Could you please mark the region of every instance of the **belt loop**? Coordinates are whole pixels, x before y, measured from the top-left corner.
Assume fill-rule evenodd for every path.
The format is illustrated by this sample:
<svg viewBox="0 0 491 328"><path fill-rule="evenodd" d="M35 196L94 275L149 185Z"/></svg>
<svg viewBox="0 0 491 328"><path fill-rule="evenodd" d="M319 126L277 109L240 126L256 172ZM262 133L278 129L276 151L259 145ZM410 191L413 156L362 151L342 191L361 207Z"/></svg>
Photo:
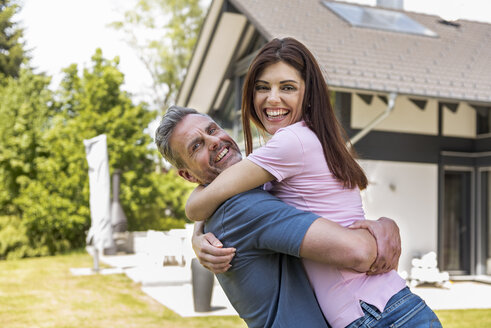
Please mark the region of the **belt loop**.
<svg viewBox="0 0 491 328"><path fill-rule="evenodd" d="M373 316L377 321L381 319L381 315L378 310L374 309L371 305L368 304L363 301L360 302L361 307Z"/></svg>

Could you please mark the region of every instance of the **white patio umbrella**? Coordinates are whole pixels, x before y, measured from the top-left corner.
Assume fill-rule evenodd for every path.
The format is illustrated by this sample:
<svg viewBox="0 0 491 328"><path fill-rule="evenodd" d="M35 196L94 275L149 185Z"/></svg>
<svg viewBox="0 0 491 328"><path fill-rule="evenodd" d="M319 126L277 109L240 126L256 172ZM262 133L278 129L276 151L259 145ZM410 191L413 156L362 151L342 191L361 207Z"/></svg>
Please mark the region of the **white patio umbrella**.
<svg viewBox="0 0 491 328"><path fill-rule="evenodd" d="M109 253L115 250L115 246L112 235L111 214L110 185L110 179L107 146L107 136L103 134L90 139L83 141L85 146L86 154L89 170L90 201L91 225L87 237L87 245L91 245L96 248L96 252L105 252Z"/></svg>

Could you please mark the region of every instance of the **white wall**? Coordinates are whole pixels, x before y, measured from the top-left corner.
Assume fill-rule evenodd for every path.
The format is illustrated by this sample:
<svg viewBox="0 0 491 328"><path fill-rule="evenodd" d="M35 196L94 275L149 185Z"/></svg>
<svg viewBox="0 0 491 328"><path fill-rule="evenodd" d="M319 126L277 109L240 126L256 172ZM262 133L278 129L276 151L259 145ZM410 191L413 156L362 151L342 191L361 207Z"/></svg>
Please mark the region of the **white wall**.
<svg viewBox="0 0 491 328"><path fill-rule="evenodd" d="M402 247L399 270L410 272L412 258L431 251L437 251L437 226L438 220L437 216L438 192L437 186L438 182L438 168L436 164L403 163L399 162L364 160L359 161L367 175L369 182L368 188L361 193L367 218L375 220L382 216L388 217L396 221L401 231Z"/></svg>

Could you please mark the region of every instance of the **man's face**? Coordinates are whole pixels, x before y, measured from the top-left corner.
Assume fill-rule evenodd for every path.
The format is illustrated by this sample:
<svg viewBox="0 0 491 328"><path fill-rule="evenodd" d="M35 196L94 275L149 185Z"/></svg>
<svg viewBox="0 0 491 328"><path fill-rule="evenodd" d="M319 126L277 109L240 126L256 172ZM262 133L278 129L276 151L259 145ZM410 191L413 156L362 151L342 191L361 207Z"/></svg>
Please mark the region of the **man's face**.
<svg viewBox="0 0 491 328"><path fill-rule="evenodd" d="M202 184L211 182L225 169L241 160L241 154L238 146L232 138L212 120L208 117L196 114L189 114L180 122L175 127L170 140L170 145L175 154L179 156L185 164L185 168L179 170L179 175L189 181Z"/></svg>

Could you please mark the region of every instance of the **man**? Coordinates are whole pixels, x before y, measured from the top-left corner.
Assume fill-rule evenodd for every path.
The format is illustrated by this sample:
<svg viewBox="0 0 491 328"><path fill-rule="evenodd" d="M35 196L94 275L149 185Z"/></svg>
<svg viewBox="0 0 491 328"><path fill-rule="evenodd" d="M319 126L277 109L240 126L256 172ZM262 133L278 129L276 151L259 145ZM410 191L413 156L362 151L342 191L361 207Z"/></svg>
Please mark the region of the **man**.
<svg viewBox="0 0 491 328"><path fill-rule="evenodd" d="M235 309L250 327L328 327L317 303L299 257L307 258L332 265L362 272L368 271L377 256L377 245L372 235L366 229L347 229L314 214L298 210L284 203L261 189L255 189L230 198L205 223L206 235L195 237L203 245L195 247L208 253L207 257L200 255L202 262L214 263L214 254L225 253L225 258L231 258L235 249L236 253L231 266L227 263L219 268L217 278ZM172 106L165 114L156 133L156 143L161 154L178 169L179 175L190 182L201 184L208 184L225 169L241 160L240 150L235 142L210 118L191 109ZM395 267L400 251L397 227L389 220L366 226L372 229L386 229L388 225L393 229L388 242L382 242L378 238L379 254L386 254L387 245L394 239L397 245L393 255L388 261L376 261L378 268L375 273L385 272ZM224 250L212 247L206 243L219 243L214 235L230 248Z"/></svg>

